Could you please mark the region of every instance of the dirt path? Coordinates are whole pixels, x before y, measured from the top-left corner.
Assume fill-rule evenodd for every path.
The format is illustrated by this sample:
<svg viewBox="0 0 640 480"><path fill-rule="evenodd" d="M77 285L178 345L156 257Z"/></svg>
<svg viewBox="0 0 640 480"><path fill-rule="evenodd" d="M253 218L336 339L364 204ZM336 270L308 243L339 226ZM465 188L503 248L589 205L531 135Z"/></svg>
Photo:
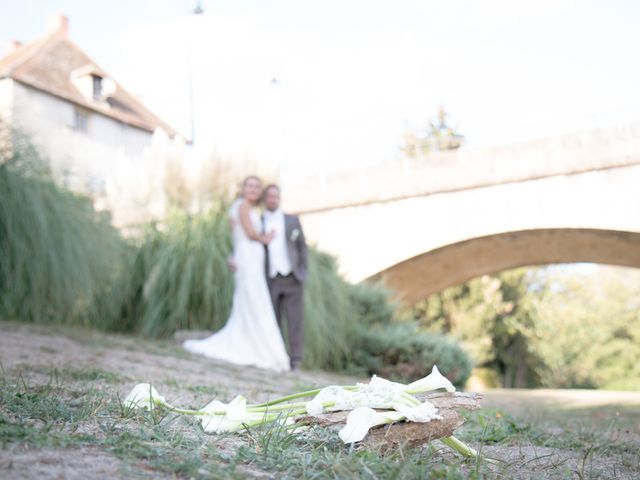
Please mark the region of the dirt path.
<svg viewBox="0 0 640 480"><path fill-rule="evenodd" d="M239 367L187 354L173 341L144 341L134 337L104 334L87 330L0 322L0 358L6 379L23 382L28 385L48 385L56 375L64 376L72 391L86 389L89 381L93 389L125 396L136 383L152 382L166 399L176 405L200 408L214 397L227 401L237 394L242 394L252 401L262 401L279 395L324 385L352 383L358 379L321 372L299 372L292 374L277 374L254 368ZM503 467L492 470L497 478L640 478L640 451L627 446L640 443L640 393L560 390L496 390L486 392L485 409L501 421L497 426L505 431L492 432L497 438L504 433L504 438L496 442L487 441L484 448L487 455L503 460ZM148 467L145 462L129 464L102 449L85 446L74 448L48 441L32 445L14 441L5 435L0 453L0 478L94 478L121 476L133 467L136 476L154 478L173 477ZM536 427L523 433L503 421L503 415L512 415ZM570 445L567 439L550 446L535 443L540 436L579 439L580 445ZM589 441L598 448L584 458L584 447ZM74 428L91 432L104 426L88 425ZM486 434L486 427L484 432L468 434L472 440ZM246 475L262 475L261 471L248 469ZM608 441L617 448L602 448ZM0 414L6 409L0 404Z"/></svg>
<svg viewBox="0 0 640 480"><path fill-rule="evenodd" d="M138 382L152 383L169 402L188 408L201 408L214 397L226 401L241 393L251 401L264 401L290 392L307 390L328 384L348 382L352 383L356 380L320 372L302 372L278 374L251 367L240 367L192 355L181 349L175 341L146 341L130 336L104 334L95 331L52 326L31 325L1 321L0 326L0 360L5 375L28 385L48 385L56 375L62 376L69 388L79 390L93 388L109 391L123 398ZM11 445L0 451L0 478L81 479L90 477L107 478L127 470L120 460L97 449L51 448L47 444L42 448L26 447ZM161 473L154 471L149 473L149 478L162 478Z"/></svg>
<svg viewBox="0 0 640 480"><path fill-rule="evenodd" d="M145 341L135 337L105 334L88 330L73 330L65 328L22 324L10 322L0 322L0 360L7 372L20 372L26 379L42 382L47 381L52 368L94 368L117 374L125 381L118 386L119 393L125 396L135 384L142 382L153 383L168 399L172 399L176 404L194 405L205 405L211 398L211 392L223 397L240 394L256 401L262 401L274 396L298 389L345 381L345 376L333 375L323 372L301 372L278 374L255 368L237 366L189 354L173 341ZM188 384L195 392L183 389ZM196 392L200 387L204 393Z"/></svg>

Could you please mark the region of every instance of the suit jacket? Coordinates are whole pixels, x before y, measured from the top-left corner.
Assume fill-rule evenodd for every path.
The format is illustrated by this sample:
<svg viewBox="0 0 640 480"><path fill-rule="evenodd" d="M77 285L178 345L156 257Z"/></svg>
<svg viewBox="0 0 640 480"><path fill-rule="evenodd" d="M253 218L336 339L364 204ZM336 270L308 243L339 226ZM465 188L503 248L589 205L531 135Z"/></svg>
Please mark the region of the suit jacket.
<svg viewBox="0 0 640 480"><path fill-rule="evenodd" d="M284 214L284 218L286 242L287 253L292 267L292 274L301 283L306 280L308 271L308 249L302 227L298 216L294 215ZM266 252L265 259L265 270L267 277L269 274L269 258L267 245L265 247ZM262 220L264 227L264 216Z"/></svg>
<svg viewBox="0 0 640 480"><path fill-rule="evenodd" d="M302 227L298 216L285 214L285 229L287 241L286 242L288 254L292 267L292 272L295 278L301 283L305 281L308 273L308 249Z"/></svg>

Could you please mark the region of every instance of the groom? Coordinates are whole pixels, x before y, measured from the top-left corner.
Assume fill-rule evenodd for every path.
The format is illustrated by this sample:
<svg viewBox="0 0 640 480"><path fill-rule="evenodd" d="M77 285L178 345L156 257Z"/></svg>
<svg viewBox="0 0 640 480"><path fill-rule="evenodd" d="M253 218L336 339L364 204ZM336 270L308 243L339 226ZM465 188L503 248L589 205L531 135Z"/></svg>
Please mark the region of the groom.
<svg viewBox="0 0 640 480"><path fill-rule="evenodd" d="M302 361L303 343L303 324L304 318L303 287L307 276L308 250L300 221L297 216L284 214L280 208L280 188L274 183L266 187L263 193L266 210L262 219L264 232L274 232L273 240L266 246L266 271L268 284L275 313L279 323L282 329L282 314L285 313L287 318L290 353L291 369L295 371L300 367Z"/></svg>

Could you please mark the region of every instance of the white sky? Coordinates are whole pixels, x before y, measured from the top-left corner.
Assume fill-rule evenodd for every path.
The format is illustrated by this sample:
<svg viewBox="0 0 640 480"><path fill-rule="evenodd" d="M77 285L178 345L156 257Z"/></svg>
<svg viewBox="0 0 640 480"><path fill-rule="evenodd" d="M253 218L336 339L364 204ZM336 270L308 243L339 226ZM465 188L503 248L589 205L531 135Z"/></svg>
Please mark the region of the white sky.
<svg viewBox="0 0 640 480"><path fill-rule="evenodd" d="M194 0L20 0L0 0L0 46L13 37L28 42L42 33L46 16L60 11L70 18L71 38L115 78L163 118L186 134L190 134L188 72L193 71L197 147L233 156L246 156L285 167L292 173L313 173L397 158L404 130L422 128L442 103L450 114L451 123L467 136L469 147L515 142L574 131L640 121L640 2L632 0L443 1L413 0L203 0L204 15L188 15Z"/></svg>

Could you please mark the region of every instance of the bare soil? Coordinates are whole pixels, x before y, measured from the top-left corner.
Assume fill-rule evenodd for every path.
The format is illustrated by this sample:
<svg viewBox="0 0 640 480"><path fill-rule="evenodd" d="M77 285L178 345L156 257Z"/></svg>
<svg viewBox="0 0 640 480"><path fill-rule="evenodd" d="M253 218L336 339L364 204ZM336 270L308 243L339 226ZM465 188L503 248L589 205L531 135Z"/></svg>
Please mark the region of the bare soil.
<svg viewBox="0 0 640 480"><path fill-rule="evenodd" d="M151 382L171 404L199 408L215 397L227 401L237 394L243 394L251 401L262 401L284 394L330 384L352 383L360 379L318 371L306 371L278 374L255 368L236 366L188 354L174 341L152 341L130 336L106 334L89 330L33 325L2 321L0 325L0 360L6 378L21 378L28 384L48 384L53 369L96 369L113 374L113 378L98 387L111 390L124 397L136 383ZM509 414L518 419L524 419L545 435L589 434L595 448L611 442L615 444L640 444L640 393L572 390L491 390L484 393L483 408L498 415ZM508 440L497 444L473 445L488 456L503 461L491 471L496 478L640 478L640 457L636 451L576 448L561 444L555 447L535 446L530 441ZM22 479L32 478L45 479L124 478L131 467L116 457L97 448L82 446L52 448L9 442L0 452L0 478ZM142 464L136 467L135 477L162 478L169 477ZM84 380L69 379L80 386ZM248 470L247 474L261 474Z"/></svg>

